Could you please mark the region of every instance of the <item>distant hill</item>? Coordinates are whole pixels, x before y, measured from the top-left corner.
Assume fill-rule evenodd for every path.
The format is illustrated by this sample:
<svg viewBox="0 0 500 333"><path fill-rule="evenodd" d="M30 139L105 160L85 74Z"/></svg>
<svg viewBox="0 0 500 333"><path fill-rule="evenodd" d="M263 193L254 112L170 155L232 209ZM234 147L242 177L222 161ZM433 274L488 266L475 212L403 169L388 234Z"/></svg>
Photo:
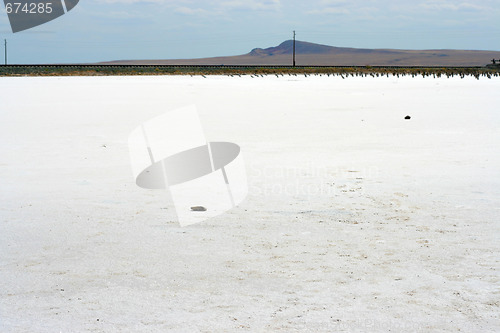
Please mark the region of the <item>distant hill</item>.
<svg viewBox="0 0 500 333"><path fill-rule="evenodd" d="M272 47L264 49L258 48L252 50L248 55L253 56L267 56L286 55L293 55L293 40L288 40L275 47ZM299 41L296 41L296 54L306 55L315 54L330 54L335 52L338 48L330 46Z"/></svg>
<svg viewBox="0 0 500 333"><path fill-rule="evenodd" d="M500 59L500 51L462 50L409 50L387 49L370 49L337 47L300 41L296 41L296 65L352 66L364 66L369 65L378 66L485 66L493 59ZM188 59L153 60L124 60L104 62L100 64L142 64L165 65L175 64L182 65L292 65L293 41L288 40L277 46L266 48L256 48L244 55L206 58Z"/></svg>

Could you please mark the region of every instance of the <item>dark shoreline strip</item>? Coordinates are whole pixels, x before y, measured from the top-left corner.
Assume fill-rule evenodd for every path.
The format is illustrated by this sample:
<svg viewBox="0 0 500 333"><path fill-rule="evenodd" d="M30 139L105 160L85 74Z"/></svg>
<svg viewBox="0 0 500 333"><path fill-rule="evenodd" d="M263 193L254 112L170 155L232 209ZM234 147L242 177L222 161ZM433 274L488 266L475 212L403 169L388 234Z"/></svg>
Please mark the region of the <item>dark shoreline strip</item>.
<svg viewBox="0 0 500 333"><path fill-rule="evenodd" d="M457 67L429 66L422 67L412 66L311 66L266 66L228 65L92 65L88 64L82 65L72 65L48 64L46 65L0 65L0 76L98 76L121 75L237 75L321 75L336 75L345 78L352 76L403 76L407 75L428 77L440 77L444 76L451 77L457 76L461 77L472 76L477 78L484 77L490 78L495 77L500 77L500 66L472 67Z"/></svg>

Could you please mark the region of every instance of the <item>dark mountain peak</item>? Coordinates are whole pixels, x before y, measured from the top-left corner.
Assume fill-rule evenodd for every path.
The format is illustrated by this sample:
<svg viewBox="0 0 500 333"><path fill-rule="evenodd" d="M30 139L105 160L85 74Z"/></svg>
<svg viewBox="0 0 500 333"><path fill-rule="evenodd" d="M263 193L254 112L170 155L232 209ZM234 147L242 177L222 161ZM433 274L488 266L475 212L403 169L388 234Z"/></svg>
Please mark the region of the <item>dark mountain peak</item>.
<svg viewBox="0 0 500 333"><path fill-rule="evenodd" d="M265 48L266 49L258 48L254 49L248 54L255 56L265 56L280 55L293 54L293 40L288 40L283 42L279 45L275 47ZM300 41L296 41L296 54L324 54L333 53L337 48L330 46Z"/></svg>

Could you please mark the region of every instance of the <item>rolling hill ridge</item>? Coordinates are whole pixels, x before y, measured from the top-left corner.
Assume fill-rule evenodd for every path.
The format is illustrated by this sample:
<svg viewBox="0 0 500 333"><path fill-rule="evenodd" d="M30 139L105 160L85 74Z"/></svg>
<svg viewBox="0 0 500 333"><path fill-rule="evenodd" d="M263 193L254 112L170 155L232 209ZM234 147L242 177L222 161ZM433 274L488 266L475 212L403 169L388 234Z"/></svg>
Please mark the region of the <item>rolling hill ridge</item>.
<svg viewBox="0 0 500 333"><path fill-rule="evenodd" d="M302 41L296 41L296 64L300 66L314 65L333 66L484 66L490 63L492 59L500 59L500 51L464 50L450 50L446 49L434 50L415 50L381 49L351 48L330 46ZM293 40L287 40L276 46L267 48L254 48L249 53L241 55L191 59L127 60L122 60L100 63L103 64L132 64L171 65L292 65Z"/></svg>

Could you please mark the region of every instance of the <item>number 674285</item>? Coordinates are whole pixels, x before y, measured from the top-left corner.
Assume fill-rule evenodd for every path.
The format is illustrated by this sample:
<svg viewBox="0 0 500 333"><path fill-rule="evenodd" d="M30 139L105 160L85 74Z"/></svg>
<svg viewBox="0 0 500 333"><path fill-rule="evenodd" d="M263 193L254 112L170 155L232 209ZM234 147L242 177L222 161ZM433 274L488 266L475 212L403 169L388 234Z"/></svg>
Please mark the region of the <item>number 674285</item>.
<svg viewBox="0 0 500 333"><path fill-rule="evenodd" d="M52 3L46 3L42 2L38 3L35 2L31 3L21 3L16 2L12 3L6 3L6 10L7 14L15 13L15 14L19 13L34 14L44 14L44 13L48 14L52 13Z"/></svg>

